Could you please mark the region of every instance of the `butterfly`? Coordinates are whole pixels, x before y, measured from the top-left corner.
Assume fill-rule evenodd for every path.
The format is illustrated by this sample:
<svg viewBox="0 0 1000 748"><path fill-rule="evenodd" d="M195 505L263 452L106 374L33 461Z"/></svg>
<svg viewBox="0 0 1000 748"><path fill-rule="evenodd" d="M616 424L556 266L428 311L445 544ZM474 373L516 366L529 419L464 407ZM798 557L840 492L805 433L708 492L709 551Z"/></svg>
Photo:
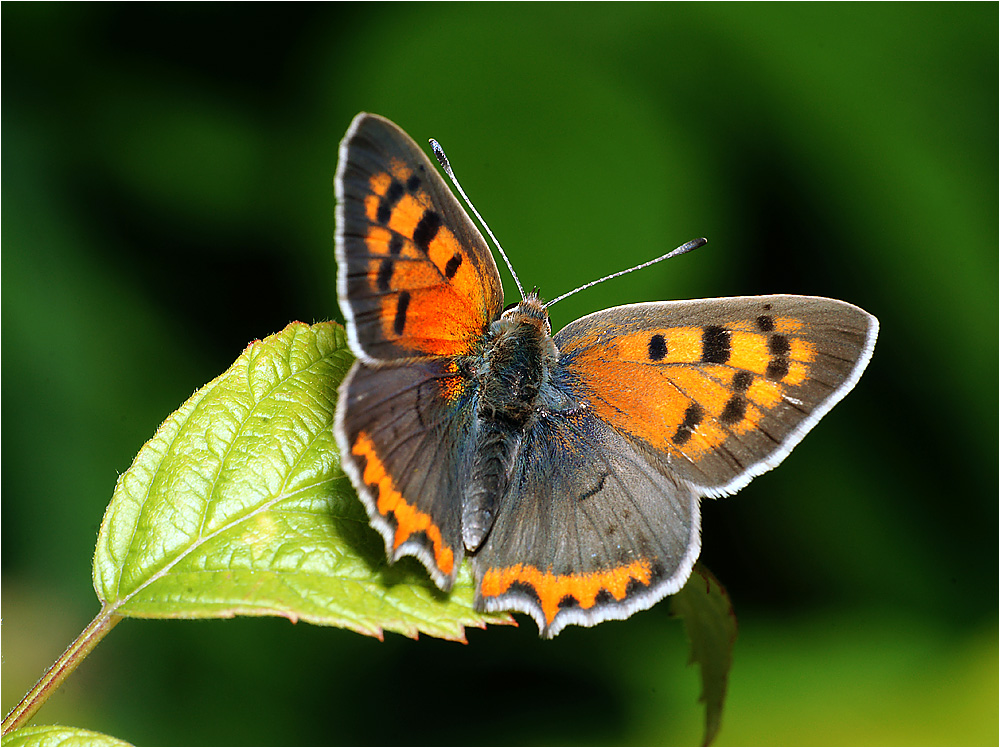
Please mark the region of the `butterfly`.
<svg viewBox="0 0 1000 748"><path fill-rule="evenodd" d="M532 291L505 310L499 270L482 235L423 151L399 126L377 115L360 113L341 142L336 176L338 293L355 362L340 388L334 430L345 469L383 540L389 560L416 556L441 590L450 590L465 556L472 557L478 611L523 611L535 620L543 637L553 637L568 624L590 626L647 608L683 587L701 550L699 500L733 493L782 461L816 423L856 384L874 351L878 320L855 305L827 298L781 295L628 304L586 315L552 335L546 304Z"/></svg>

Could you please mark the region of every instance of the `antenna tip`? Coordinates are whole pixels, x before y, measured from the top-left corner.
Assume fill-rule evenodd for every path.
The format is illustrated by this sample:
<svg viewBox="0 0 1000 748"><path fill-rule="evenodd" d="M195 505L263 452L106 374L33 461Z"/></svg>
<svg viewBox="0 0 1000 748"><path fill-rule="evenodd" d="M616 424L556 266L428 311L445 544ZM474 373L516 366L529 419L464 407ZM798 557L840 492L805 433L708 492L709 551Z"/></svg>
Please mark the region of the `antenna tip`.
<svg viewBox="0 0 1000 748"><path fill-rule="evenodd" d="M658 259L666 259L676 257L687 253L707 244L707 239L703 237L701 238L693 239L678 247L663 257Z"/></svg>
<svg viewBox="0 0 1000 748"><path fill-rule="evenodd" d="M429 141L435 156L441 166L447 173L451 174L451 169L449 161L443 149L435 138L430 138Z"/></svg>

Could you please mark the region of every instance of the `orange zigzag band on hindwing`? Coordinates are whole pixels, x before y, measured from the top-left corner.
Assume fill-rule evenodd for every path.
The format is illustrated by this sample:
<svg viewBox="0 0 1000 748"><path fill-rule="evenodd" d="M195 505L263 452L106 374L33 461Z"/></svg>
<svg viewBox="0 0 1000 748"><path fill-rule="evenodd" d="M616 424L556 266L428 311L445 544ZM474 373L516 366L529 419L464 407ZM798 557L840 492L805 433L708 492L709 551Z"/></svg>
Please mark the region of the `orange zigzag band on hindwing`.
<svg viewBox="0 0 1000 748"><path fill-rule="evenodd" d="M652 567L647 560L639 560L625 566L609 570L582 574L558 575L521 564L508 568L492 568L486 571L482 579L481 592L484 597L498 597L507 592L511 585L519 582L528 585L538 596L547 624L551 624L560 609L559 604L566 596L572 596L584 610L593 607L601 590L607 590L618 601L625 599L629 583L633 578L646 587L652 579Z"/></svg>
<svg viewBox="0 0 1000 748"><path fill-rule="evenodd" d="M395 486L393 479L386 471L384 465L377 455L375 445L369 436L363 431L358 434L352 449L352 454L364 458L366 462L362 479L366 485L374 487L377 494L376 504L379 514L385 517L391 512L395 518L396 526L393 548L397 549L415 533L423 532L431 542L435 561L442 573L450 575L454 568L454 552L445 544L439 528L434 523L429 515L409 504Z"/></svg>

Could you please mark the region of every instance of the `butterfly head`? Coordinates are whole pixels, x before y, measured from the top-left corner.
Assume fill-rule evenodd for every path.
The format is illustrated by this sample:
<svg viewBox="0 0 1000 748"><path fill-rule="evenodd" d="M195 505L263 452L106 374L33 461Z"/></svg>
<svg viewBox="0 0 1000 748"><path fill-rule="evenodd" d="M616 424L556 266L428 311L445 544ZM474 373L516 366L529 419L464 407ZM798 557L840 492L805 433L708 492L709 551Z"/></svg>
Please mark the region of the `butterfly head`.
<svg viewBox="0 0 1000 748"><path fill-rule="evenodd" d="M501 314L499 322L509 324L514 323L527 324L537 327L544 335L551 335L551 326L548 313L542 300L536 289L526 294L522 301L511 305Z"/></svg>
<svg viewBox="0 0 1000 748"><path fill-rule="evenodd" d="M552 339L550 322L547 310L536 290L532 290L519 302L510 306L492 323L488 337L486 359L492 360L499 356L502 361L510 357L520 358L530 350L534 351L539 361L554 362L559 355Z"/></svg>

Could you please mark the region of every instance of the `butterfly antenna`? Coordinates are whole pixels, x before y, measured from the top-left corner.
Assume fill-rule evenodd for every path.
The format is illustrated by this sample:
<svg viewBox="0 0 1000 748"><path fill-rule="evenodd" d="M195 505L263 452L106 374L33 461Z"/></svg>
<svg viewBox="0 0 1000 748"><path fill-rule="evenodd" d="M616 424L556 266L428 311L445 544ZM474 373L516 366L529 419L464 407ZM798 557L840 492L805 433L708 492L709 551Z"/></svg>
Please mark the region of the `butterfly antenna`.
<svg viewBox="0 0 1000 748"><path fill-rule="evenodd" d="M665 260L679 256L707 244L707 238L699 238L690 241L661 256L628 269L619 271L587 283L560 296L548 302L544 305L546 309L556 303L572 295L603 282L647 267Z"/></svg>
<svg viewBox="0 0 1000 748"><path fill-rule="evenodd" d="M435 139L431 138L429 142L439 163L459 192L464 200L486 231L497 248L512 275L522 299L525 298L524 290L512 265L502 247L489 227L466 194L456 177L448 159L441 146Z"/></svg>

